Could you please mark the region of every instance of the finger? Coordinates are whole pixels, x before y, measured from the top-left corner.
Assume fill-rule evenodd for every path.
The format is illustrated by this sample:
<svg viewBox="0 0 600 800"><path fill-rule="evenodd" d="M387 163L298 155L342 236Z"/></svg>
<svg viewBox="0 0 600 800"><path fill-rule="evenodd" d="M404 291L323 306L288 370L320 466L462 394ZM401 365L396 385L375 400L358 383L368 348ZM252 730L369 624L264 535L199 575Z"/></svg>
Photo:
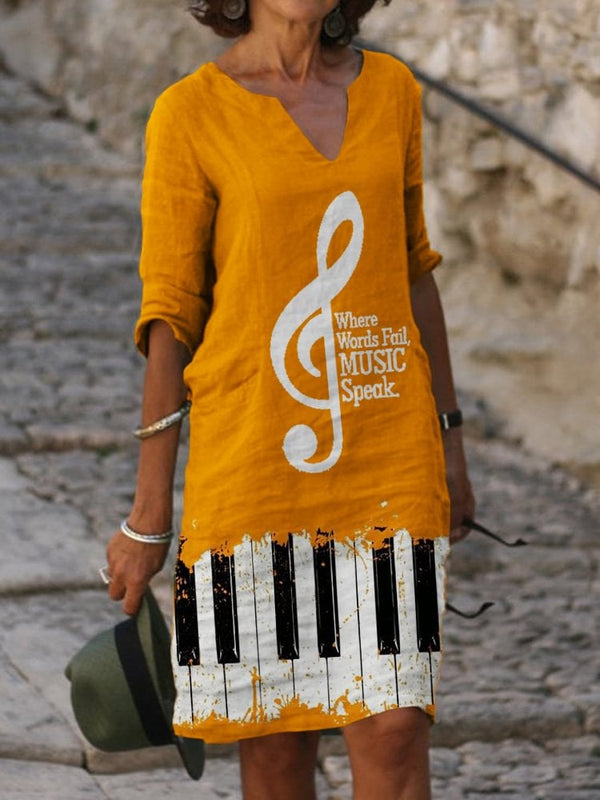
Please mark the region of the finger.
<svg viewBox="0 0 600 800"><path fill-rule="evenodd" d="M112 569L109 565L109 570L111 577L110 583L108 585L108 593L110 598L115 601L119 601L125 596L126 588L125 580L124 582L116 569Z"/></svg>
<svg viewBox="0 0 600 800"><path fill-rule="evenodd" d="M108 593L110 598L115 601L120 601L125 596L126 590L124 585L116 580L117 579L112 579L108 587Z"/></svg>
<svg viewBox="0 0 600 800"><path fill-rule="evenodd" d="M130 616L134 616L138 613L141 603L143 595L145 591L145 587L140 587L138 583L137 585L128 587L124 598L122 606L124 613Z"/></svg>
<svg viewBox="0 0 600 800"><path fill-rule="evenodd" d="M467 537L470 533L470 529L464 526L458 526L453 528L450 532L450 543L455 544Z"/></svg>
<svg viewBox="0 0 600 800"><path fill-rule="evenodd" d="M462 504L458 505L452 510L450 524L450 531L460 531L463 527L467 533L469 529L463 525L463 520L470 515L465 511L465 506Z"/></svg>

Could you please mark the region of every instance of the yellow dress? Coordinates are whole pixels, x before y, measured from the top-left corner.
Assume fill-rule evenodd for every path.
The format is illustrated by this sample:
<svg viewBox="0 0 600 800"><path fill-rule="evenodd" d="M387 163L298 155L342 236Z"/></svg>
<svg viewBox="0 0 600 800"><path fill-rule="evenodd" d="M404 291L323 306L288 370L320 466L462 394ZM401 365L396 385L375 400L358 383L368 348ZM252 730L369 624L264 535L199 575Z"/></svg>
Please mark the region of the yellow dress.
<svg viewBox="0 0 600 800"><path fill-rule="evenodd" d="M349 88L345 136L338 157L328 160L311 144L277 98L250 92L209 62L161 94L148 123L146 168L143 183L142 307L135 334L137 346L145 353L147 324L163 318L194 355L184 375L192 401L190 445L176 582L173 663L178 694L174 722L176 733L221 742L282 731L335 727L396 706L420 706L432 714L441 653L440 632L449 512L439 425L431 391L429 367L411 311L409 285L441 260L429 245L422 210L420 89L408 69L388 56L364 51L362 71Z"/></svg>

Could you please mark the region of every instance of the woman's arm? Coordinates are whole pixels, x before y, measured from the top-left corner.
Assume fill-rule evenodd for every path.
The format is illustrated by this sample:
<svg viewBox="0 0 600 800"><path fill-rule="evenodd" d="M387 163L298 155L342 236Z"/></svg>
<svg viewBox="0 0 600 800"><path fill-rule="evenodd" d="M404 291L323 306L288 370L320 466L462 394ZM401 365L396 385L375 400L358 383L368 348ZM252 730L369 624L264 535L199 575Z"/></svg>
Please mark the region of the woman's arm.
<svg viewBox="0 0 600 800"><path fill-rule="evenodd" d="M428 271L411 285L411 299L414 317L420 332L422 344L428 356L432 375L432 388L438 413L448 412L458 408L451 368L445 323L440 299L433 275ZM451 503L451 541L455 542L467 536L468 530L460 526L465 517L473 517L475 504L468 475L461 428L451 428L442 434L446 461L446 475Z"/></svg>
<svg viewBox="0 0 600 800"><path fill-rule="evenodd" d="M173 480L181 425L176 425L141 441L135 497L128 521L132 529L142 534L161 533L172 527ZM142 407L142 425L147 425L180 408L186 398L186 389L183 382L183 370L191 358L188 349L175 338L169 324L156 319L150 324L148 334L148 351ZM128 614L135 614L150 578L163 567L169 545L147 544L131 540L119 531L110 540L107 551L110 578L109 595L113 600L123 600L123 609Z"/></svg>

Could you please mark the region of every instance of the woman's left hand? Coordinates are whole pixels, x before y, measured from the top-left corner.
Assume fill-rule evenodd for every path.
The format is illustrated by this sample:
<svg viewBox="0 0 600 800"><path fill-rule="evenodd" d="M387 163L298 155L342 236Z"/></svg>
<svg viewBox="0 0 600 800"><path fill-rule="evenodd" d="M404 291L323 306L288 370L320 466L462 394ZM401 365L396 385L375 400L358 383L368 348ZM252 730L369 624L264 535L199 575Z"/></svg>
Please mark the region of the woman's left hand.
<svg viewBox="0 0 600 800"><path fill-rule="evenodd" d="M462 431L458 428L452 428L442 433L444 446L446 466L446 478L450 497L451 509L450 542L454 544L466 537L470 530L461 524L465 518L473 518L475 511L475 501L469 478L462 438Z"/></svg>

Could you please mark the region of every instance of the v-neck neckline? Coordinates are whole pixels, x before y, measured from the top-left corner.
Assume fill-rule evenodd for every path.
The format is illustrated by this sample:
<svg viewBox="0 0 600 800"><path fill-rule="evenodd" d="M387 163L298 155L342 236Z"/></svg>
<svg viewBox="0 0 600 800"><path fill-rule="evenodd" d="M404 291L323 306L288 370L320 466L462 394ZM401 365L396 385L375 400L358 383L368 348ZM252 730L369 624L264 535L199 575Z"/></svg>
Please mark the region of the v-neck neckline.
<svg viewBox="0 0 600 800"><path fill-rule="evenodd" d="M352 125L354 113L354 95L364 79L367 59L365 55L366 51L355 48L361 56L362 60L359 72L345 89L346 101L346 116L343 134L338 152L333 158L329 158L322 152L305 132L278 96L266 94L254 91L242 85L217 65L215 61L208 62L207 66L211 67L215 73L242 94L272 104L276 104L285 118L310 151L323 162L333 164L340 160L346 148Z"/></svg>

